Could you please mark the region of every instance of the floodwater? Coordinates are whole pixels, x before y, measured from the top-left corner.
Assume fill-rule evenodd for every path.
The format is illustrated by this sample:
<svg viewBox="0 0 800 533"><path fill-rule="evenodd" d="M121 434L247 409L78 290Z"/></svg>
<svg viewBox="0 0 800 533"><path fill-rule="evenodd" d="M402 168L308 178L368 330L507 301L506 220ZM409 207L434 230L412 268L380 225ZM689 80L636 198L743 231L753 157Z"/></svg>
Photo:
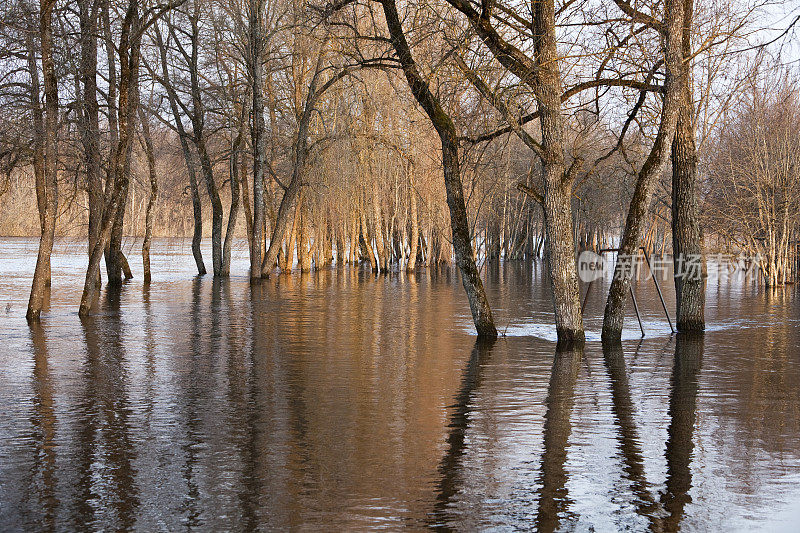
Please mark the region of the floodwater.
<svg viewBox="0 0 800 533"><path fill-rule="evenodd" d="M154 278L150 289L143 288L136 247L128 252L136 277L116 294L104 294L94 317L81 322L76 313L85 261L83 243L58 242L53 267L53 298L40 326L27 327L24 314L36 250L35 240L5 239L0 242L0 519L2 530L343 530L386 529L655 531L795 531L800 520L800 304L796 287L766 294L756 286L735 283L708 286L708 332L702 338L672 336L651 282L638 284L636 291L647 337L642 339L632 314L621 346L603 348L592 340L582 352L556 352L552 336L550 301L540 265L519 263L484 269L488 293L504 337L491 344L476 343L458 276L445 271L376 277L364 270L334 268L309 275L279 275L252 288L246 277L246 252L238 246L230 281L196 278L186 241L156 241L153 251ZM588 329L597 338L605 288L597 285L587 305ZM666 283L665 296L672 310L673 289Z"/></svg>

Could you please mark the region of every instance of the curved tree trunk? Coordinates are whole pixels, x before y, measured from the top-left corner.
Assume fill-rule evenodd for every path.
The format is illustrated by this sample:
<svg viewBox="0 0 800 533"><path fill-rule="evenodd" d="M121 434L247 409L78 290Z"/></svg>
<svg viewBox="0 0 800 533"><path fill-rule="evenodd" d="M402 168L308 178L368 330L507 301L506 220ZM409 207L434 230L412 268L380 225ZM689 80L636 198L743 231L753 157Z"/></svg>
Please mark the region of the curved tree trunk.
<svg viewBox="0 0 800 533"><path fill-rule="evenodd" d="M170 81L166 51L159 28L155 25L154 30L157 45L159 49L162 69L162 81L166 91L182 150L189 177L190 191L193 209L193 234L191 246L199 276L207 273L203 260L201 248L202 234L202 209L197 182L197 170L195 161L188 142L188 136L183 124L177 100L177 95Z"/></svg>
<svg viewBox="0 0 800 533"><path fill-rule="evenodd" d="M604 315L602 338L611 341L620 339L624 320L624 308L631 283L632 274L630 266L632 259L638 256L640 244L655 184L663 171L669 154L669 149L674 137L681 100L682 77L687 75L686 69L683 65L682 44L684 17L684 0L667 0L665 7L665 16L666 38L664 54L667 71L665 83L665 96L658 133L650 153L638 175L618 253L616 268L607 299Z"/></svg>
<svg viewBox="0 0 800 533"><path fill-rule="evenodd" d="M211 204L212 212L212 268L214 276L220 276L222 272L222 240L223 208L218 189L214 178L213 169L206 142L205 121L205 113L198 76L199 64L198 54L200 45L199 29L200 3L195 2L193 15L189 17L191 25L191 54L186 54L175 32L175 28L170 23L170 31L181 52L188 60L192 106L191 120L192 126L192 138L196 147L204 180Z"/></svg>
<svg viewBox="0 0 800 533"><path fill-rule="evenodd" d="M318 97L316 85L316 81L319 74L321 57L317 61L317 70L311 83L302 114L299 118L294 150L292 176L283 194L272 232L268 248L261 265L261 276L267 278L276 265L278 254L287 230L289 215L294 207L302 185L302 177L308 152L308 133L315 102Z"/></svg>
<svg viewBox="0 0 800 533"><path fill-rule="evenodd" d="M205 275L207 271L203 260L201 247L202 237L202 205L200 199L196 175L196 169L192 154L188 150L188 142L185 147L184 156L187 166L189 177L193 211L193 232L191 248L198 272L198 275ZM183 142L186 142L184 138Z"/></svg>
<svg viewBox="0 0 800 533"><path fill-rule="evenodd" d="M409 86L415 98L428 116L440 137L442 148L442 156L447 202L449 208L453 242L457 264L461 273L462 283L467 294L474 323L479 336L490 338L497 336L491 310L473 256L458 155L458 138L454 124L430 89L428 84L419 72L404 33L394 0L384 0L382 4L393 47L401 64Z"/></svg>

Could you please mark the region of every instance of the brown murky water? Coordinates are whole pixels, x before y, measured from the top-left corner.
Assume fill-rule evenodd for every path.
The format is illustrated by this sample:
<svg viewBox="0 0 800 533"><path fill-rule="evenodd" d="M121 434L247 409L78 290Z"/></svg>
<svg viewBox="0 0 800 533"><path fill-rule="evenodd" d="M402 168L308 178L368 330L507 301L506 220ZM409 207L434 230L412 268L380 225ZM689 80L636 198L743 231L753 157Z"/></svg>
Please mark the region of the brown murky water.
<svg viewBox="0 0 800 533"><path fill-rule="evenodd" d="M458 277L447 272L377 277L355 269L329 270L310 275L279 276L253 288L246 278L246 255L240 246L232 270L240 275L224 281L195 277L187 242L159 241L154 244L154 283L146 291L139 275L116 295L105 294L96 317L81 322L77 315L84 247L81 243L58 243L51 308L39 327L29 328L23 319L36 247L34 241L7 239L0 242L0 522L3 530L317 530L425 528L526 530L794 530L800 522L800 305L795 287L767 295L756 287L732 284L708 286L709 330L702 339L671 336L653 288L643 283L636 289L648 336L641 340L635 320L630 321L622 346L603 348L591 341L582 353L554 351L549 295L539 265L512 264L485 269L488 291L505 337L492 344L476 344ZM589 329L598 337L603 290L596 287L587 309Z"/></svg>

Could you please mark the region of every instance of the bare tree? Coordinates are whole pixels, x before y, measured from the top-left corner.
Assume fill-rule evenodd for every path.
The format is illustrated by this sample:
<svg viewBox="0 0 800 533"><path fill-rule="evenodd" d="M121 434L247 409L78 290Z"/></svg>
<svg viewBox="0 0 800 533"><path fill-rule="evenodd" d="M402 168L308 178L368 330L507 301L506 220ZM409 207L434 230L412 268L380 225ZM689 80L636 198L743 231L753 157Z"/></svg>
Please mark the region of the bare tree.
<svg viewBox="0 0 800 533"><path fill-rule="evenodd" d="M142 245L143 275L143 281L147 286L151 281L150 251L152 240L154 209L158 194L158 183L156 171L156 163L153 144L150 129L149 119L146 115L144 108L140 106L139 111L139 116L142 132L142 136L141 140L145 151L147 162L148 174L150 185L150 194L146 210L145 233Z"/></svg>
<svg viewBox="0 0 800 533"><path fill-rule="evenodd" d="M42 180L37 186L37 197L41 223L41 234L37 259L26 317L31 322L39 319L45 297L45 293L51 281L51 255L53 246L58 202L57 160L58 156L58 88L53 55L53 15L55 0L40 0L39 26L45 105L44 137L43 141L44 157Z"/></svg>
<svg viewBox="0 0 800 533"><path fill-rule="evenodd" d="M683 58L683 34L685 23L684 0L668 0L664 5L663 23L648 15L633 13L633 16L644 17L664 35L664 62L666 70L664 101L658 131L647 159L639 170L617 256L617 264L605 307L602 337L609 341L621 338L624 316L624 307L632 276L628 266L632 258L638 255L646 219L656 182L663 171L670 153L669 148L673 140L681 105L681 96L684 92L689 69ZM628 11L633 8L619 0L618 4Z"/></svg>
<svg viewBox="0 0 800 533"><path fill-rule="evenodd" d="M139 74L141 54L141 44L143 32L167 11L180 3L156 4L145 8L143 15L139 11L140 6L138 0L129 0L121 26L119 43L117 47L120 66L118 111L119 115L119 139L114 147L111 164L113 180L106 185L103 213L98 241L91 253L79 310L80 317L88 315L98 294L99 286L95 273L106 245L112 235L112 229L121 219L118 211L123 210L129 185L130 169L130 161L137 113L139 102Z"/></svg>
<svg viewBox="0 0 800 533"><path fill-rule="evenodd" d="M470 236L459 165L458 138L454 123L442 106L440 101L432 92L428 83L420 73L405 35L395 2L391 0L383 0L382 5L393 48L401 64L410 89L436 130L440 138L442 150L442 161L447 198L450 215L452 236L457 265L461 273L462 283L467 294L474 323L480 337L492 338L498 336L491 311L475 261Z"/></svg>
<svg viewBox="0 0 800 533"><path fill-rule="evenodd" d="M723 237L730 247L742 253L760 257L759 267L765 284L774 288L792 280L793 263L797 262L798 233L800 225L800 142L796 134L800 125L800 100L797 95L796 80L782 73L776 76L754 75L734 119L722 131L709 158L710 182L706 219L715 233Z"/></svg>

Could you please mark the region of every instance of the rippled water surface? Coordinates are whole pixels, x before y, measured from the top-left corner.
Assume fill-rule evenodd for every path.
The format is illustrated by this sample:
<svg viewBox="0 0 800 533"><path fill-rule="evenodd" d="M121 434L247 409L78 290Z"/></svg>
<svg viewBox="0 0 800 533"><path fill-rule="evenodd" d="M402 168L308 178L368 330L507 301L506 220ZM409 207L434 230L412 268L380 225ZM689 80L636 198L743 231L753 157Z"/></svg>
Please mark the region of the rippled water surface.
<svg viewBox="0 0 800 533"><path fill-rule="evenodd" d="M621 347L589 342L583 352L556 352L547 284L539 264L509 264L483 268L487 287L503 337L492 344L476 343L459 277L447 271L376 277L364 270L334 268L309 275L279 275L255 287L248 283L246 253L240 244L229 281L195 278L188 242L157 241L153 250L154 279L149 290L141 286L141 267L117 295L105 293L94 317L81 322L76 313L85 261L83 243L60 242L56 247L51 304L40 325L30 329L23 318L36 251L35 240L0 240L0 522L3 530L331 530L385 528L520 529L600 531L632 530L795 531L800 520L800 308L795 287L770 295L751 285L708 285L708 332L701 338L671 336L653 286L641 282L636 290L647 335L643 340L631 315ZM589 338L597 338L605 288L594 286L587 308ZM672 310L673 289L668 283L664 293ZM132 267L140 262L131 248Z"/></svg>

